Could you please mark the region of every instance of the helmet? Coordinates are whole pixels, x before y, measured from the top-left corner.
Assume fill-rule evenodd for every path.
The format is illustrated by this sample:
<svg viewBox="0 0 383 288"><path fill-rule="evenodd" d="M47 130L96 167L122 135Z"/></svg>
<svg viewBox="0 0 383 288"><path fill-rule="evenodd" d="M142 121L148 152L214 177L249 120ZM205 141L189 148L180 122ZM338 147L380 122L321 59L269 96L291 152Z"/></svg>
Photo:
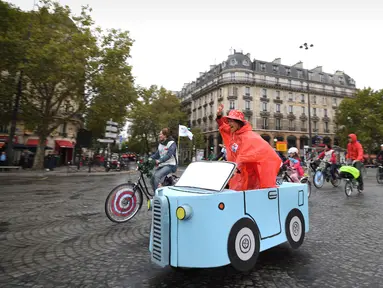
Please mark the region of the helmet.
<svg viewBox="0 0 383 288"><path fill-rule="evenodd" d="M299 151L298 150L296 147L292 147L288 150L288 154L293 153L297 153L297 155Z"/></svg>

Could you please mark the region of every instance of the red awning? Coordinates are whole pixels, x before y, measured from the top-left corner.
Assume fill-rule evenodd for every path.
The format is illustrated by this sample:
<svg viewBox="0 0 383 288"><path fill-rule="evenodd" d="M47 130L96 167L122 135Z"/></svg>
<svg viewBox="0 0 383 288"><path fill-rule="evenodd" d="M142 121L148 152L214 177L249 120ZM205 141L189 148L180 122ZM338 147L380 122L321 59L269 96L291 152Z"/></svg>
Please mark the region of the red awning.
<svg viewBox="0 0 383 288"><path fill-rule="evenodd" d="M28 146L38 146L39 144L39 139L28 139L25 145ZM47 139L45 142L45 146L47 143Z"/></svg>
<svg viewBox="0 0 383 288"><path fill-rule="evenodd" d="M73 145L73 143L69 141L65 140L56 140L56 144L61 148L74 148Z"/></svg>
<svg viewBox="0 0 383 288"><path fill-rule="evenodd" d="M1 148L6 144L4 142L0 142L0 148Z"/></svg>

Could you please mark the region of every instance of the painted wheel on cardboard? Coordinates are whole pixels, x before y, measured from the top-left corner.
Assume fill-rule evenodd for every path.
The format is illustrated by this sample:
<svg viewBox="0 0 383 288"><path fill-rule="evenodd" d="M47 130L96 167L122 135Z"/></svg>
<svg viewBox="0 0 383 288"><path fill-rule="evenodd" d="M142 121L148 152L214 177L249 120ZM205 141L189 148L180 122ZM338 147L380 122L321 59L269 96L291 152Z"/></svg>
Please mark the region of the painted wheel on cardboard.
<svg viewBox="0 0 383 288"><path fill-rule="evenodd" d="M285 227L286 235L288 241L290 245L293 249L296 249L301 246L304 240L305 234L305 222L302 214L298 209L294 209L292 210L291 210L286 219Z"/></svg>
<svg viewBox="0 0 383 288"><path fill-rule="evenodd" d="M259 254L260 244L260 238L257 225L249 218L242 218L233 225L230 232L228 240L228 255L232 266L237 270L242 272L251 270L255 265Z"/></svg>
<svg viewBox="0 0 383 288"><path fill-rule="evenodd" d="M105 205L105 212L108 218L112 221L117 223L121 223L126 222L133 218L138 212L142 205L143 199L143 195L141 190L137 186L134 192L133 187L131 184L121 184L113 189L109 194L106 200Z"/></svg>

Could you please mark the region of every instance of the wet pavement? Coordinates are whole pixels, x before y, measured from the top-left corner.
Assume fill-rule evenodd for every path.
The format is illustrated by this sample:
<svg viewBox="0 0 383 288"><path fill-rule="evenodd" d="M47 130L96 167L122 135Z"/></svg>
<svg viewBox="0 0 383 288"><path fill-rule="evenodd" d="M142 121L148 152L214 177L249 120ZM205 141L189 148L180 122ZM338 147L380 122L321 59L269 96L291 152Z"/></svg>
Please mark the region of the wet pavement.
<svg viewBox="0 0 383 288"><path fill-rule="evenodd" d="M122 183L128 178L134 179L134 174L95 177L55 177L12 179L2 178L0 186L0 287L383 287L383 185L378 185L372 176L365 181L365 193L347 198L342 188L333 188L327 182L321 190L314 191L310 199L310 230L302 246L297 250L292 250L289 245L284 244L261 253L255 268L251 273L238 273L229 266L212 269L198 269L175 271L169 268L161 269L151 264L148 250L150 215L144 207L130 223L115 224L109 221L104 213L104 202L109 191L116 185Z"/></svg>

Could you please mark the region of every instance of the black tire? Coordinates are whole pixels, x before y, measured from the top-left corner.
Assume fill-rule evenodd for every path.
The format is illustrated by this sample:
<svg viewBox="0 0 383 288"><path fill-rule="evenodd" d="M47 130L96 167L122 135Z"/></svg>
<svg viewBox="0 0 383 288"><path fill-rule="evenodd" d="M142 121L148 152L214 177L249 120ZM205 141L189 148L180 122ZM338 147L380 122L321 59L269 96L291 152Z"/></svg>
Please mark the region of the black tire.
<svg viewBox="0 0 383 288"><path fill-rule="evenodd" d="M336 188L340 186L341 182L341 177L340 179L339 172L337 171L335 171L335 175L336 179L335 180L331 180L331 184Z"/></svg>
<svg viewBox="0 0 383 288"><path fill-rule="evenodd" d="M377 183L379 184L383 184L383 168L379 167L377 167L377 171L376 175Z"/></svg>
<svg viewBox="0 0 383 288"><path fill-rule="evenodd" d="M242 218L235 223L231 229L228 239L228 255L232 266L238 271L245 272L253 269L257 261L259 255L260 243L260 238L259 231L257 226L251 219L247 218Z"/></svg>
<svg viewBox="0 0 383 288"><path fill-rule="evenodd" d="M105 212L107 216L112 222L119 223L123 223L128 221L134 217L137 214L141 207L143 202L143 194L139 187L136 187L136 191L133 191L133 185L128 183L116 186L109 194L105 202Z"/></svg>
<svg viewBox="0 0 383 288"><path fill-rule="evenodd" d="M350 197L353 191L352 184L351 182L347 180L345 183L345 193L347 197Z"/></svg>
<svg viewBox="0 0 383 288"><path fill-rule="evenodd" d="M319 170L315 172L313 178L313 182L314 186L318 189L322 188L325 182L324 175L323 176L323 171ZM321 173L321 178L322 180L319 184L316 180L316 175L318 174Z"/></svg>
<svg viewBox="0 0 383 288"><path fill-rule="evenodd" d="M289 213L286 219L285 226L285 230L287 239L290 245L293 249L295 249L299 248L302 244L304 240L305 236L305 221L303 216L300 210L296 209L292 209Z"/></svg>

